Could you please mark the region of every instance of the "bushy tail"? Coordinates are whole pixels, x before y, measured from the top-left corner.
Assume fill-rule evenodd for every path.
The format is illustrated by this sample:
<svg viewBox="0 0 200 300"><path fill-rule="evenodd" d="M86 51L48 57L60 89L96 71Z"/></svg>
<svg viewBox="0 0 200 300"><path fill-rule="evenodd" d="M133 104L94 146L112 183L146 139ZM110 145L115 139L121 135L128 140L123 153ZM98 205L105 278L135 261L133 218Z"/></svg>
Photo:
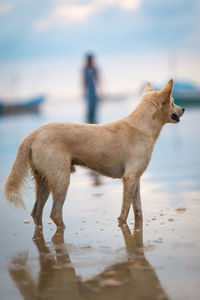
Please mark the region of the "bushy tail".
<svg viewBox="0 0 200 300"><path fill-rule="evenodd" d="M28 170L29 164L28 164L30 157L30 143L28 138L26 138L20 145L18 149L16 158L11 171L5 183L4 190L5 195L8 201L16 206L22 206L25 210L25 205L21 195L21 190L23 186L25 179L28 174Z"/></svg>

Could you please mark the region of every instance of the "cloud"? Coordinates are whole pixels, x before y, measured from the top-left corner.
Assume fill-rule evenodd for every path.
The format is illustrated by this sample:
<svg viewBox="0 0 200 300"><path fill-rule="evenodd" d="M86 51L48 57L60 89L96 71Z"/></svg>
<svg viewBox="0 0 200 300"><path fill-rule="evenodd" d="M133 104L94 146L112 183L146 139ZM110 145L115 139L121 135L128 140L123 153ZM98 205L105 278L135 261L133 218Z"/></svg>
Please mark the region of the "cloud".
<svg viewBox="0 0 200 300"><path fill-rule="evenodd" d="M85 20L94 13L100 9L97 8L99 7L92 4L87 4L89 5L67 5L57 6L53 12L53 16L57 19L59 19L65 23L68 23L81 22Z"/></svg>
<svg viewBox="0 0 200 300"><path fill-rule="evenodd" d="M97 6L91 4L85 5L73 5L65 4L67 5L62 4L64 5L58 5L44 18L38 21L34 24L34 29L37 31L42 31L47 29L53 25L58 24L66 25L74 23L80 23L85 21L86 20L93 14L98 10Z"/></svg>
<svg viewBox="0 0 200 300"><path fill-rule="evenodd" d="M99 53L128 53L132 52L176 49L176 51L194 49L196 52L200 47L200 23L199 18L200 8L197 4L196 0L170 0L166 1L152 0L130 0L45 0L41 1L31 0L6 0L10 3L14 3L14 9L7 7L2 10L7 14L0 18L0 61L6 58L48 57L75 56L90 49ZM5 3L5 0L0 0L0 3Z"/></svg>
<svg viewBox="0 0 200 300"><path fill-rule="evenodd" d="M110 6L118 6L122 9L124 10L131 11L139 8L141 4L142 1L140 0L96 0L95 2L99 4L99 5L103 7Z"/></svg>
<svg viewBox="0 0 200 300"><path fill-rule="evenodd" d="M8 14L13 8L14 6L14 4L10 2L0 2L0 16Z"/></svg>
<svg viewBox="0 0 200 300"><path fill-rule="evenodd" d="M60 4L56 4L59 3L55 1L55 6L43 19L39 20L34 24L33 29L36 31L43 31L56 24L65 25L65 26L71 24L76 23L80 23L85 21L89 18L96 13L100 12L106 8L111 7L118 7L126 11L130 11L138 9L141 3L141 0L125 0L127 1L121 0L94 0L86 4L82 4L77 1L68 1L68 3L60 1Z"/></svg>

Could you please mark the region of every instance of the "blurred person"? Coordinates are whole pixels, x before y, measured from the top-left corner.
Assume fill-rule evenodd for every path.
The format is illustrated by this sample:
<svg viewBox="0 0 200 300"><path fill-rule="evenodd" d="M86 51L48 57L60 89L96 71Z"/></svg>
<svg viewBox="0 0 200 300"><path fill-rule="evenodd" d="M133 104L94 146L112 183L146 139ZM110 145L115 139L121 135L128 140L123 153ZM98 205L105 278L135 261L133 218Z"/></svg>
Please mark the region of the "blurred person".
<svg viewBox="0 0 200 300"><path fill-rule="evenodd" d="M97 94L97 88L99 81L99 76L97 68L95 64L94 57L94 55L90 53L86 55L85 64L83 74L83 82L84 92L87 108L86 118L86 122L92 124L96 124L97 122L97 113L99 98ZM98 185L101 184L100 178L99 174L93 171L90 172L90 173L94 181L94 185Z"/></svg>
<svg viewBox="0 0 200 300"><path fill-rule="evenodd" d="M94 61L94 55L92 54L87 54L83 73L83 79L84 93L87 106L87 114L86 121L88 123L93 124L97 123L97 110L98 106L99 98L97 94L97 87L99 82L99 76L97 68Z"/></svg>

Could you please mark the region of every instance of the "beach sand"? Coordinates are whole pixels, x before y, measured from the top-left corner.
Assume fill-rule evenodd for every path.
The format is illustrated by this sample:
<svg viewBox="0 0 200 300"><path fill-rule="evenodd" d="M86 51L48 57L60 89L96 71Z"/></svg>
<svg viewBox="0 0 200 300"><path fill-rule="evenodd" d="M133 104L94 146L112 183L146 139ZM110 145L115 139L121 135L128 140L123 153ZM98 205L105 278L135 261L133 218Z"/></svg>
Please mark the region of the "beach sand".
<svg viewBox="0 0 200 300"><path fill-rule="evenodd" d="M120 211L122 195L122 181L101 177L101 185L94 186L92 177L88 170L77 168L77 172L71 176L71 183L63 211L66 230L56 232L56 228L49 216L52 203L51 196L44 209L43 224L43 232L35 230L30 214L34 203L34 188L32 182L28 180L28 188L24 195L27 212L22 209L15 209L8 204L3 195L3 184L14 160L18 144L31 130L46 122L67 120L81 123L84 119L84 107L82 102L58 101L54 99L43 107L41 114L4 117L0 119L0 162L1 168L0 187L0 281L1 299L95 299L181 299L200 300L200 240L199 236L200 228L200 145L199 130L200 122L199 118L200 108L188 108L179 124L166 124L157 143L149 166L142 178L141 187L143 213L144 219L143 224L135 224L132 211L130 212L127 225L119 227L117 221ZM103 102L100 108L99 117L100 122L105 122L120 118L130 113L136 104L132 99L120 101Z"/></svg>

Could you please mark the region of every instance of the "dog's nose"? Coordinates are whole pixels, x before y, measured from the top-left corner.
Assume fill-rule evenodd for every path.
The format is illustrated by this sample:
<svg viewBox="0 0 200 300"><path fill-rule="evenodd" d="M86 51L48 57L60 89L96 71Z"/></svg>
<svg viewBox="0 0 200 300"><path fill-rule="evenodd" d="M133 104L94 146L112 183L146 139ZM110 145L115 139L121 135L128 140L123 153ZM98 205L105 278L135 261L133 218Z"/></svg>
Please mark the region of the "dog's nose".
<svg viewBox="0 0 200 300"><path fill-rule="evenodd" d="M184 114L185 109L183 108L182 109Z"/></svg>

